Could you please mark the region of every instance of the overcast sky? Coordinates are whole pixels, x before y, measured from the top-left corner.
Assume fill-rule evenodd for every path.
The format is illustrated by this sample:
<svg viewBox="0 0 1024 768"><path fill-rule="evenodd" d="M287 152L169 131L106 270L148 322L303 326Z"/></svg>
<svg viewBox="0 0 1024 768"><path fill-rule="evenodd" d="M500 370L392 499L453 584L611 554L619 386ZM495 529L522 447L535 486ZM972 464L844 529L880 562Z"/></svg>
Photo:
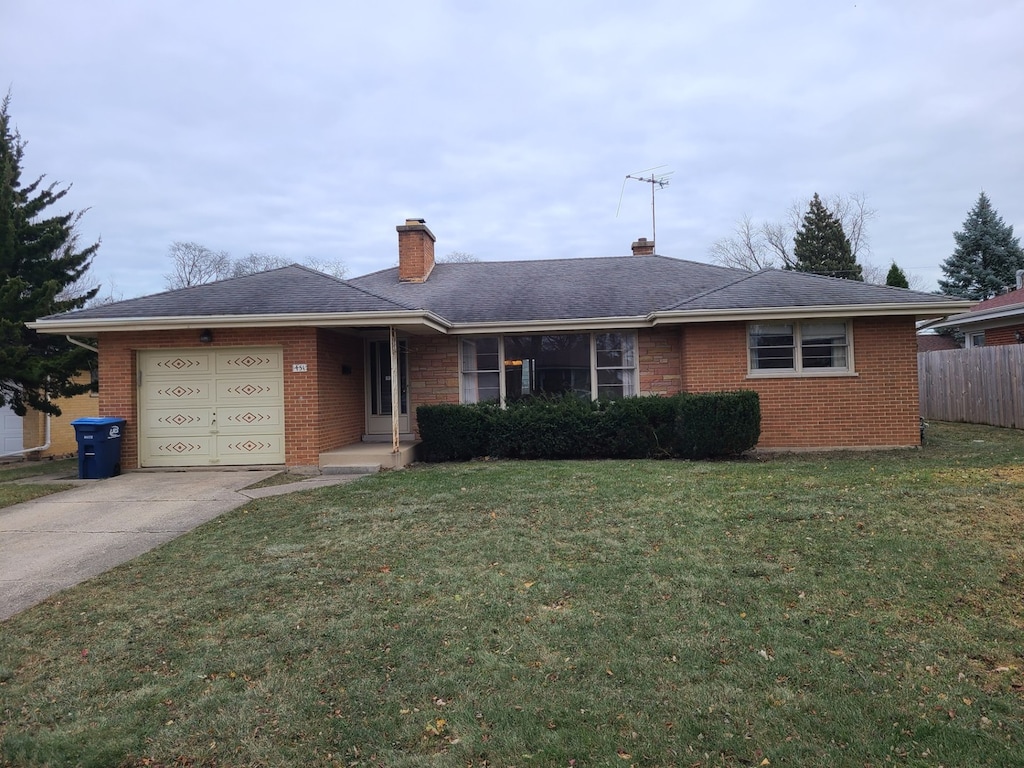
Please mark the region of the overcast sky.
<svg viewBox="0 0 1024 768"><path fill-rule="evenodd" d="M670 185L657 193L658 253L708 262L710 246L742 218L781 219L795 200L805 207L812 194L864 194L877 213L869 225L871 261L887 268L893 260L933 291L953 238L983 189L1006 222L1024 232L1024 3L1007 0L904 0L715 2L451 1L403 2L249 1L0 0L0 86L11 89L11 117L27 143L24 175L74 184L66 207L88 208L81 234L103 242L92 267L96 279L124 298L162 290L172 241L194 241L237 257L262 251L300 262L308 258L343 260L352 277L397 263L397 226L408 217L424 218L437 238L437 256L460 250L484 260L627 255L633 239L651 236L650 186L623 177L655 166L672 173Z"/></svg>

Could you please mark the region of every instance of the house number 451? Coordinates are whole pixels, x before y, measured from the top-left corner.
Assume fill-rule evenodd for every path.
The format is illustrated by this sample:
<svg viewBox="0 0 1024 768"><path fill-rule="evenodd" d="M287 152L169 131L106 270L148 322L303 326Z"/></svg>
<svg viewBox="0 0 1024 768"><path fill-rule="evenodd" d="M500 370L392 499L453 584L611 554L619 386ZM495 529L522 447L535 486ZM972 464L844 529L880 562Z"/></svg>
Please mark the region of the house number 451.
<svg viewBox="0 0 1024 768"><path fill-rule="evenodd" d="M299 373L303 373L308 371L307 364L303 363L292 364L292 372Z"/></svg>

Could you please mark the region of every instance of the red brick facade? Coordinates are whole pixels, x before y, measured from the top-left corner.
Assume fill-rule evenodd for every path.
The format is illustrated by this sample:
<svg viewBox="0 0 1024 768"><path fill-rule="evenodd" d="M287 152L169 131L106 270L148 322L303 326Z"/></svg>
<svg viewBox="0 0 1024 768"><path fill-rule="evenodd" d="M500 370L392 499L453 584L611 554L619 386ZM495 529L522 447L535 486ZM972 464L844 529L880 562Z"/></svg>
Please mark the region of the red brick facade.
<svg viewBox="0 0 1024 768"><path fill-rule="evenodd" d="M759 392L762 409L762 434L759 447L765 449L907 446L919 444L916 339L913 318L865 318L853 320L853 354L855 375L812 377L750 377L748 373L746 323L734 322L659 327L639 330L637 351L641 394L671 395L681 391L696 392L749 389ZM214 347L279 346L283 349L286 465L316 465L322 452L360 441L365 428L366 398L365 343L361 337L317 328L214 329ZM182 331L114 332L100 334L100 414L126 417L128 421L122 444L122 464L126 469L138 466L138 403L136 351L199 347L197 330ZM438 335L408 337L410 407L414 432L416 407L424 404L460 402L459 337ZM306 364L305 373L292 373L292 365Z"/></svg>
<svg viewBox="0 0 1024 768"><path fill-rule="evenodd" d="M762 431L759 449L796 449L910 446L919 444L919 415L915 328L913 318L864 318L853 321L853 350L855 375L814 377L750 377L748 372L746 324L741 322L706 324L658 328L638 333L641 393L670 395L681 391L701 392L749 389L759 393L762 411Z"/></svg>

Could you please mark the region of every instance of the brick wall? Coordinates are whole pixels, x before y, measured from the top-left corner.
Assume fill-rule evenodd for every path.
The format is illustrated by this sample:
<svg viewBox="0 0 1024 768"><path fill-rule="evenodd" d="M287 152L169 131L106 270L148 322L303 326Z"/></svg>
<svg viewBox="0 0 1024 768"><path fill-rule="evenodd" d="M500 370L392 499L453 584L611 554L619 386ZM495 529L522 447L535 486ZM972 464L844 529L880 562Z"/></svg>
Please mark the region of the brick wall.
<svg viewBox="0 0 1024 768"><path fill-rule="evenodd" d="M638 332L637 349L640 383L640 395L673 395L681 391L682 377L681 333L678 327L665 326L649 329L642 329Z"/></svg>
<svg viewBox="0 0 1024 768"><path fill-rule="evenodd" d="M993 346L1015 344L1020 343L1015 334L1019 332L1024 336L1024 320L1016 325L999 328L993 328L985 330L985 346Z"/></svg>
<svg viewBox="0 0 1024 768"><path fill-rule="evenodd" d="M686 326L682 336L684 390L692 392L749 389L759 392L762 411L762 432L759 449L904 446L919 445L919 417L915 330L913 318L864 318L853 320L853 348L856 376L756 378L747 377L746 324L741 322Z"/></svg>
<svg viewBox="0 0 1024 768"><path fill-rule="evenodd" d="M316 465L321 451L359 440L364 417L362 340L333 335L313 328L214 329L214 342L203 347L281 346L283 352L285 419L285 461L288 466ZM179 331L115 332L99 334L99 360L100 382L99 412L103 415L125 417L127 422L122 442L122 468L130 469L138 466L138 406L136 356L137 350L190 348L198 347L198 330ZM326 415L344 415L336 424L324 424ZM291 367L297 363L306 364L307 373L293 373ZM353 373L344 377L340 371L342 363L352 365Z"/></svg>
<svg viewBox="0 0 1024 768"><path fill-rule="evenodd" d="M317 421L318 442L321 451L345 446L361 440L365 424L365 361L364 344L361 338L320 330L317 335L318 341L317 369L319 400L319 412Z"/></svg>
<svg viewBox="0 0 1024 768"><path fill-rule="evenodd" d="M415 420L416 408L421 404L460 403L459 380L459 341L457 337L441 336L413 336L408 339L408 355L411 421L412 430L418 435L418 426Z"/></svg>

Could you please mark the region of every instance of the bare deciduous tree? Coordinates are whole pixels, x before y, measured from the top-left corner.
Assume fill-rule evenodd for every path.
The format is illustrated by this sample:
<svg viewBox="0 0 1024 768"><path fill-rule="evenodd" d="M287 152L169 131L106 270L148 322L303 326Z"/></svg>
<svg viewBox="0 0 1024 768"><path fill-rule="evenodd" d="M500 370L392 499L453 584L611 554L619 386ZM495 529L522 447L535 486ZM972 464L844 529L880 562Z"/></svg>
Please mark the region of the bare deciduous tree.
<svg viewBox="0 0 1024 768"><path fill-rule="evenodd" d="M164 275L165 284L168 289L178 289L211 282L229 277L232 270L232 262L227 252L223 251L215 252L195 242L176 241L170 246L168 256L172 261L172 271Z"/></svg>
<svg viewBox="0 0 1024 768"><path fill-rule="evenodd" d="M290 262L283 258L272 254L257 252L253 252L246 256L232 262L231 269L231 277L237 277L262 272L287 266Z"/></svg>
<svg viewBox="0 0 1024 768"><path fill-rule="evenodd" d="M308 257L303 263L309 268L323 273L342 280L348 272L347 266L340 260L335 260L323 259L315 257Z"/></svg>

